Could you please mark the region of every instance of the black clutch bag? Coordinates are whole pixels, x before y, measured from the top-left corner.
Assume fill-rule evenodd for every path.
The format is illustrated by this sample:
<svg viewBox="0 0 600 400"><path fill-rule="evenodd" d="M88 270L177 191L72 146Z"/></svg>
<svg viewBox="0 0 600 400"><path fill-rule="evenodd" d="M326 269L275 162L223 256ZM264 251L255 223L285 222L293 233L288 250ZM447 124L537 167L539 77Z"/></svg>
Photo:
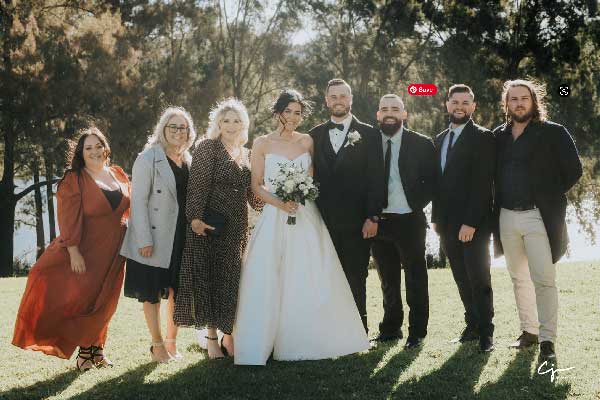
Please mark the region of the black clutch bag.
<svg viewBox="0 0 600 400"><path fill-rule="evenodd" d="M211 226L215 228L214 230L206 229L205 231L208 236L217 237L221 236L226 224L226 220L225 216L210 209L206 209L204 213L203 220L204 223Z"/></svg>

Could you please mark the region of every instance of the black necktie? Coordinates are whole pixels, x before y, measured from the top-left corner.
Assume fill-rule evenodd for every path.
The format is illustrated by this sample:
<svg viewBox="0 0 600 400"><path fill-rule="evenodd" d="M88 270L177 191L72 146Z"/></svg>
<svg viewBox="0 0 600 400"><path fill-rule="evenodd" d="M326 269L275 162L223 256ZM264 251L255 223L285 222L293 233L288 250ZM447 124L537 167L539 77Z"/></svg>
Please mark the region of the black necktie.
<svg viewBox="0 0 600 400"><path fill-rule="evenodd" d="M385 172L384 195L384 208L387 208L388 204L388 186L390 177L391 161L391 151L392 143L391 139L387 139L387 145L384 164L385 168Z"/></svg>
<svg viewBox="0 0 600 400"><path fill-rule="evenodd" d="M344 130L344 125L342 124L337 124L330 120L328 123L328 129L337 129L343 132Z"/></svg>
<svg viewBox="0 0 600 400"><path fill-rule="evenodd" d="M448 144L446 154L446 158L444 166L444 170L445 169L448 162L449 156L450 155L453 143L454 135L454 131L451 130L450 132Z"/></svg>
<svg viewBox="0 0 600 400"><path fill-rule="evenodd" d="M451 130L450 133L448 145L447 155L449 153L451 149L452 149L454 136L455 132Z"/></svg>

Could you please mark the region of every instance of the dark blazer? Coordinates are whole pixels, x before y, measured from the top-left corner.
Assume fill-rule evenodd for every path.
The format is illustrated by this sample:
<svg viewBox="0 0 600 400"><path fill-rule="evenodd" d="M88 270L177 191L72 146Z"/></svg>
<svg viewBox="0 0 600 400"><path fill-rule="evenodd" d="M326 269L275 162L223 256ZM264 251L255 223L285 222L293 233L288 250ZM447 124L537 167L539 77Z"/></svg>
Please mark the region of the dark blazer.
<svg viewBox="0 0 600 400"><path fill-rule="evenodd" d="M319 183L320 194L316 201L317 205L328 228L342 230L360 230L366 218L380 214L383 203L383 185L384 179L383 162L379 132L371 126L361 122L353 116L348 133L356 131L361 135L361 139L352 145L346 146L348 137L336 155L329 139L329 130L326 123L315 126L309 132L314 142L314 155L313 160L315 181Z"/></svg>
<svg viewBox="0 0 600 400"><path fill-rule="evenodd" d="M438 173L438 166L436 163L436 154L433 142L429 137L408 129L404 127L398 163L402 185L409 205L413 212L421 217L424 223L426 223L426 218L423 210L433 198L436 186L436 181ZM380 144L379 149L383 161L384 153L382 143L381 133L379 133L379 138Z"/></svg>
<svg viewBox="0 0 600 400"><path fill-rule="evenodd" d="M535 204L539 208L549 239L554 264L565 254L568 243L567 229L565 219L567 202L566 193L572 188L582 175L582 165L574 141L565 127L553 122L535 122L531 121L526 128L533 136L532 151L529 171ZM508 140L512 140L512 125L503 124L494 130L497 146L497 156L496 187L501 187L504 153ZM497 221L499 217L502 201L500 192L496 190L495 207L496 228L494 233L495 254L500 256L503 252L499 234L499 225Z"/></svg>
<svg viewBox="0 0 600 400"><path fill-rule="evenodd" d="M492 190L496 164L495 159L496 155L494 138L491 131L469 120L458 138L454 144L446 161L446 165L443 174L440 166L442 143L450 129L445 130L435 137L437 171L439 175L438 186L433 202L432 213L432 222L438 224L443 230L447 226L459 228L463 224L476 228L486 227L491 229L493 206L493 197Z"/></svg>

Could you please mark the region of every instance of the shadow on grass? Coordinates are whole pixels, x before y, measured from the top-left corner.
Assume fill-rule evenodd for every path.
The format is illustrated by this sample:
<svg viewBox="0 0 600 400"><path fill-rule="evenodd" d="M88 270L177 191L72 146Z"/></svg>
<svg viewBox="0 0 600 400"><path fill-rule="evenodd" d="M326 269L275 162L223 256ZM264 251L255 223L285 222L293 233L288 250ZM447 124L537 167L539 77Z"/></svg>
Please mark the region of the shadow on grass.
<svg viewBox="0 0 600 400"><path fill-rule="evenodd" d="M79 370L72 370L56 376L46 381L38 382L26 387L19 387L0 393L0 399L4 400L23 399L44 399L58 394L65 390L81 373Z"/></svg>
<svg viewBox="0 0 600 400"><path fill-rule="evenodd" d="M259 399L282 398L288 399L379 398L388 393L400 374L417 358L419 351L408 352L402 351L395 355L372 377L373 372L391 346L382 346L377 349L364 354L351 355L333 360L290 362L270 361L266 367L234 366L231 358L220 360L202 360L159 382L144 384L144 377L150 370L145 366L98 385L74 398L79 400L86 399L114 398L129 399L195 399L200 398L223 399Z"/></svg>
<svg viewBox="0 0 600 400"><path fill-rule="evenodd" d="M124 374L98 384L87 391L70 399L102 399L121 398L125 399L146 398L157 398L159 393L152 393L151 385L144 384L144 378L154 370L159 365L156 363L149 363L141 365L135 369ZM120 393L122 387L128 387L132 389L131 393L125 397L121 397L118 393ZM159 395L164 399L168 398L173 394L166 392Z"/></svg>
<svg viewBox="0 0 600 400"><path fill-rule="evenodd" d="M474 388L480 377L481 373L489 358L491 353L480 353L477 346L470 343L459 345L458 350L438 369L420 378L410 380L399 385L389 394L389 397L395 399L450 399L454 398L461 399L474 397Z"/></svg>
<svg viewBox="0 0 600 400"><path fill-rule="evenodd" d="M570 383L560 383L560 379L555 377L554 382L551 382L550 374L539 375L538 370L541 360L536 360L536 349L520 350L516 356L510 363L500 378L495 382L484 386L479 393L481 399L489 399L510 398L511 400L522 399L566 399L570 391L571 386ZM546 367L541 367L540 372L547 370L552 366L556 369L559 368L556 362ZM531 368L535 361L535 365L533 373L531 372Z"/></svg>
<svg viewBox="0 0 600 400"><path fill-rule="evenodd" d="M348 356L332 360L293 362L270 361L266 367L234 366L231 358L220 360L201 360L157 382L144 383L145 377L159 366L154 363L145 364L118 377L100 383L73 398L78 400L93 399L194 399L202 398L219 399L373 399L458 399L471 398L494 399L566 399L570 390L570 385L556 382L551 385L549 375L539 376L532 368L536 354L535 350L519 352L497 381L483 386L477 394L474 389L489 358L489 354L479 354L477 346L466 344L460 346L452 356L439 368L422 377L398 383L402 376L421 353L421 348L410 351L400 350L387 344L367 353ZM58 394L67 388L80 374L76 371L70 371L47 381L24 388L17 388L0 394L0 399L42 399ZM398 351L387 359L386 353Z"/></svg>

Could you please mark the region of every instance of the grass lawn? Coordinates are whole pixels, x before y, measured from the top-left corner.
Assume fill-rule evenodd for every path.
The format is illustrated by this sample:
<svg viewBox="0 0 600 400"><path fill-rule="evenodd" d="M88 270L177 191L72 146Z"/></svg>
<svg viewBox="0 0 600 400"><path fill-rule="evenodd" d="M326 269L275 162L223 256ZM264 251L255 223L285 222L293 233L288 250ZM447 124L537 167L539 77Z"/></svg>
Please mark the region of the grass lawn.
<svg viewBox="0 0 600 400"><path fill-rule="evenodd" d="M538 349L519 352L506 347L520 333L514 298L508 272L504 269L492 269L496 318L495 351L485 355L478 353L476 344L454 345L447 342L463 329L462 307L450 270L430 270L430 317L429 334L423 347L415 351L402 351L403 341L380 346L376 350L333 360L297 362L271 362L265 367L236 367L231 360L207 360L207 354L196 345L194 330L180 330L179 344L185 360L164 366L149 362L149 339L144 322L141 305L132 299L122 298L110 328L107 352L116 368L79 373L73 368L74 360L62 360L18 349L10 344L15 316L26 278L0 278L0 344L0 399L271 399L462 399L471 398L494 399L600 399L600 262L559 265L559 337L557 345L558 368L575 367L556 376L554 383L550 383L550 374L537 375ZM377 274L372 270L369 277L368 308L371 332L375 333L381 316L381 295ZM324 341L336 340L336 335L344 335L332 326L330 335L322 337Z"/></svg>

